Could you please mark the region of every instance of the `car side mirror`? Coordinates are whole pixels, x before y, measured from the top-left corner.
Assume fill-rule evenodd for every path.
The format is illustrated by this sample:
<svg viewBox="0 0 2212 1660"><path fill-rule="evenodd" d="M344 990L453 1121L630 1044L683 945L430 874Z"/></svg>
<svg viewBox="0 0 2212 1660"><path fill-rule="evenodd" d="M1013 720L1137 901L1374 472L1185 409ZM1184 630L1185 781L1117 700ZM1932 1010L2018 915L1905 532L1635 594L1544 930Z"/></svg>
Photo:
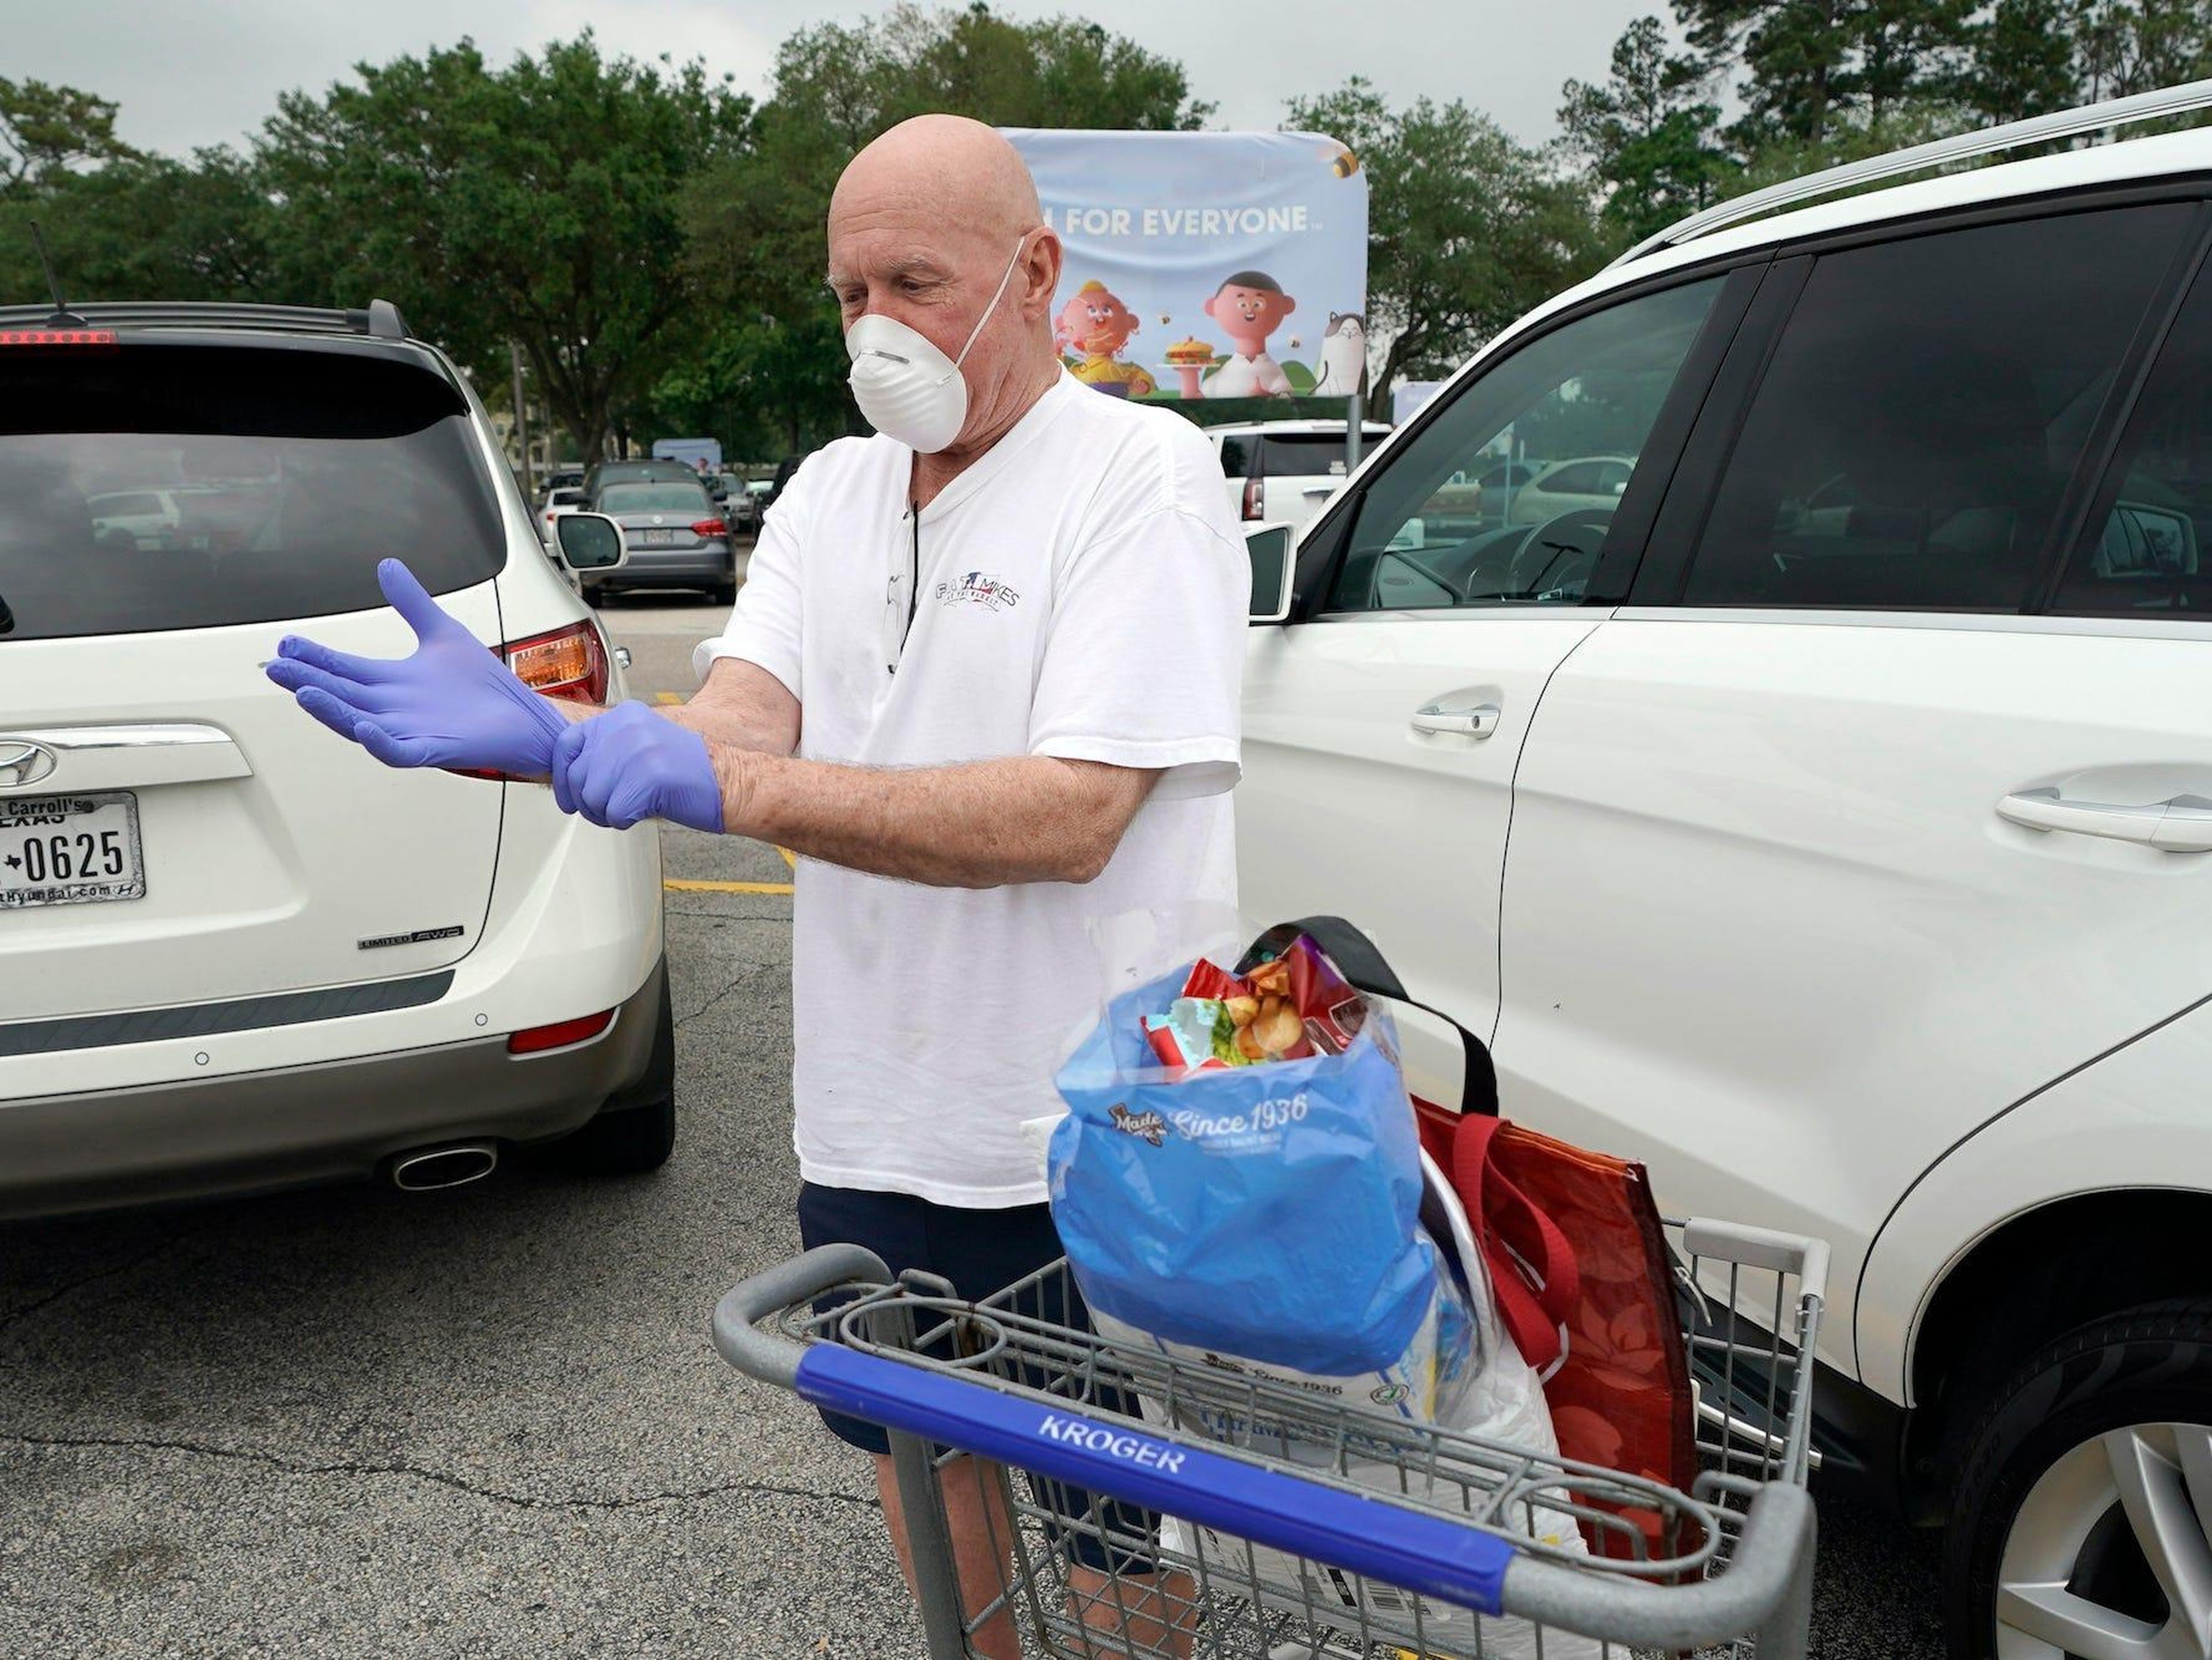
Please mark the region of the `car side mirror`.
<svg viewBox="0 0 2212 1660"><path fill-rule="evenodd" d="M553 523L562 559L570 569L579 571L600 571L620 567L627 562L627 549L622 527L612 518L598 513L574 512L559 516Z"/></svg>
<svg viewBox="0 0 2212 1660"><path fill-rule="evenodd" d="M1296 564L1292 532L1289 525L1262 525L1246 531L1246 538L1251 571L1251 587L1248 616L1249 623L1281 623L1288 621L1291 611Z"/></svg>

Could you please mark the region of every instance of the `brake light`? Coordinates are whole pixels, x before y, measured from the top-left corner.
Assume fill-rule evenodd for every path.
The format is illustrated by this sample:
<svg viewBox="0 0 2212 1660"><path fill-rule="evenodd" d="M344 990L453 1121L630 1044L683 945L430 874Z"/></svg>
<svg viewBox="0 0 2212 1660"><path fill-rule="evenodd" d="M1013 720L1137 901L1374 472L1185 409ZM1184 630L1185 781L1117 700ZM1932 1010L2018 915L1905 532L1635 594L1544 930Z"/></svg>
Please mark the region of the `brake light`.
<svg viewBox="0 0 2212 1660"><path fill-rule="evenodd" d="M726 523L718 517L706 519L695 522L690 527L694 533L702 537L713 537L724 536L728 533Z"/></svg>
<svg viewBox="0 0 2212 1660"><path fill-rule="evenodd" d="M595 1037L606 1030L612 1022L614 1012L611 1010L574 1019L511 1033L507 1046L511 1055L524 1055L569 1046Z"/></svg>
<svg viewBox="0 0 2212 1660"><path fill-rule="evenodd" d="M545 634L507 643L500 651L510 668L526 684L547 696L593 703L604 702L609 690L610 674L606 649L598 630L588 620Z"/></svg>
<svg viewBox="0 0 2212 1660"><path fill-rule="evenodd" d="M1243 496L1242 517L1247 520L1259 520L1264 517L1262 483L1259 478L1251 478L1245 483Z"/></svg>
<svg viewBox="0 0 2212 1660"><path fill-rule="evenodd" d="M0 331L0 347L66 348L113 350L118 345L117 332L111 329L42 329Z"/></svg>

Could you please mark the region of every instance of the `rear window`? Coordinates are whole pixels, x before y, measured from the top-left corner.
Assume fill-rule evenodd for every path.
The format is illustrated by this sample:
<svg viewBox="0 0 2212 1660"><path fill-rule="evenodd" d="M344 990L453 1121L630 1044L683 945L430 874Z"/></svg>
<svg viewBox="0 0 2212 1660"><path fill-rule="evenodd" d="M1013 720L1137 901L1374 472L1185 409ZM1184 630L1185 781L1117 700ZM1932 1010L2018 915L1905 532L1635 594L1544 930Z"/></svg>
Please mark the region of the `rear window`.
<svg viewBox="0 0 2212 1660"><path fill-rule="evenodd" d="M477 460L461 395L435 373L386 358L327 351L146 341L104 355L0 350L0 642L201 628L295 619L381 605L374 571L383 557L402 557L434 593L487 581L504 565L503 533L489 479Z"/></svg>
<svg viewBox="0 0 2212 1660"><path fill-rule="evenodd" d="M1342 435L1321 434L1265 436L1261 442L1261 471L1262 477L1342 476L1346 471L1346 443Z"/></svg>
<svg viewBox="0 0 2212 1660"><path fill-rule="evenodd" d="M606 486L600 494L599 509L609 514L661 511L688 512L702 508L706 504L703 488L689 483L636 483Z"/></svg>

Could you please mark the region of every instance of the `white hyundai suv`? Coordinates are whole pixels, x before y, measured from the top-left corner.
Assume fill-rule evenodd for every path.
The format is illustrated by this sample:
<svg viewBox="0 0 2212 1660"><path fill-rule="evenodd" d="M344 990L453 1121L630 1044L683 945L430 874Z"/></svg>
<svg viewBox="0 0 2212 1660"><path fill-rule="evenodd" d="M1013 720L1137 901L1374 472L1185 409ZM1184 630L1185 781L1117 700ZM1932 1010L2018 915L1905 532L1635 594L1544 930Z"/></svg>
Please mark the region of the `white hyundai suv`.
<svg viewBox="0 0 2212 1660"><path fill-rule="evenodd" d="M1662 1207L1826 1237L1835 1253L1821 1339L1817 1489L1875 1494L1948 1535L1946 1594L1954 1654L2212 1653L2212 131L2179 132L1927 179L1774 216L1775 208L1884 173L2212 103L2203 84L1853 169L1691 220L1508 330L1365 463L1297 544L1286 599L1255 539L1255 618L1286 605L1290 621L1250 635L1239 824L1243 900L1255 914L1342 914L1373 933L1413 995L1490 1040L1503 1112L1547 1132L1647 1162ZM1504 451L1632 459L1618 500L1487 528L1430 505L1438 489ZM1455 1099L1457 1043L1416 1030L1408 1061L1437 1099ZM1726 1404L1756 1422L1768 1397L1753 1388Z"/></svg>
<svg viewBox="0 0 2212 1660"><path fill-rule="evenodd" d="M661 1164L673 1139L672 1050L656 837L606 832L560 813L542 786L382 767L318 726L260 671L288 630L365 654L403 654L414 642L376 587L379 559L402 556L451 611L541 690L599 700L618 695L618 670L593 619L555 571L479 404L454 368L381 301L362 312L198 305L82 306L82 327L38 307L0 310L0 1217L386 1172L403 1186L449 1185L488 1172L504 1146L562 1138L558 1157L574 1168L635 1171ZM138 493L175 508L99 534L99 506Z"/></svg>

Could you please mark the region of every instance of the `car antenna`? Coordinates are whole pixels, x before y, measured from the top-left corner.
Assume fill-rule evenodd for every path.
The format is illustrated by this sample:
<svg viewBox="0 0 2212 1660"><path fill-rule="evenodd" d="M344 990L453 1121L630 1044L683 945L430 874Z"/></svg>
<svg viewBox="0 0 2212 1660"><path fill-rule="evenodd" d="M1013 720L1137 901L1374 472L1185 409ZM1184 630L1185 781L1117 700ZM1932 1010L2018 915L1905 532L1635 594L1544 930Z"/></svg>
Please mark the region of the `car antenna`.
<svg viewBox="0 0 2212 1660"><path fill-rule="evenodd" d="M28 222L30 233L55 306L54 312L45 325L52 329L82 329L88 326L87 319L67 307L52 269L38 222L34 220Z"/></svg>

